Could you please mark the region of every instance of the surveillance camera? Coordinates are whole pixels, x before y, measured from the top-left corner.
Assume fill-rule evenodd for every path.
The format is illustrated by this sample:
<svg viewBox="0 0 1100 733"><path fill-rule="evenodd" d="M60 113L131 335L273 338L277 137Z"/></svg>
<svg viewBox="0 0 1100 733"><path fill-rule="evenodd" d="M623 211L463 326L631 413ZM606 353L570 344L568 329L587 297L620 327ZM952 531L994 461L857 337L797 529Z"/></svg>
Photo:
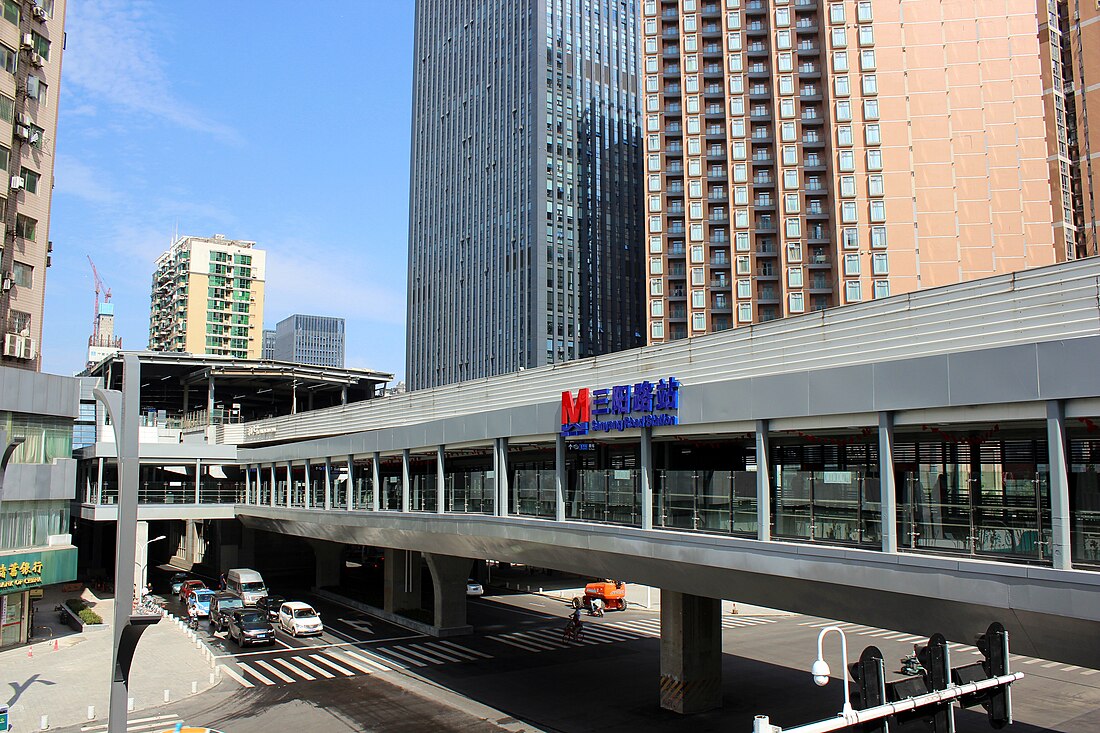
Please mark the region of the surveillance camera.
<svg viewBox="0 0 1100 733"><path fill-rule="evenodd" d="M830 678L826 675L814 675L813 678L814 681L817 686L826 686Z"/></svg>

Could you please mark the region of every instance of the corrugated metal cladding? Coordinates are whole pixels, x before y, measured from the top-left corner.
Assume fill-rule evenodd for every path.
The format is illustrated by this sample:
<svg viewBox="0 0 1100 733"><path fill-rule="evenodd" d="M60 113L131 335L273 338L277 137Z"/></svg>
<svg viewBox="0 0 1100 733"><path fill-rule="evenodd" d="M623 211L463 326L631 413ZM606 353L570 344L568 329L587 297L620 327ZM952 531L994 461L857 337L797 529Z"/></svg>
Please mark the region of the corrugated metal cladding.
<svg viewBox="0 0 1100 733"><path fill-rule="evenodd" d="M1100 335L1100 258L1093 258L907 294L579 361L358 403L250 423L255 433L244 438L242 444L267 442L274 427L281 441L399 427L529 405L554 405L563 390L631 383L673 375L692 388L708 383L968 351Z"/></svg>
<svg viewBox="0 0 1100 733"><path fill-rule="evenodd" d="M644 344L641 154L639 135L638 49L639 0L539 0L531 1L419 0L416 5L409 248L407 373L411 390L443 385L634 347Z"/></svg>

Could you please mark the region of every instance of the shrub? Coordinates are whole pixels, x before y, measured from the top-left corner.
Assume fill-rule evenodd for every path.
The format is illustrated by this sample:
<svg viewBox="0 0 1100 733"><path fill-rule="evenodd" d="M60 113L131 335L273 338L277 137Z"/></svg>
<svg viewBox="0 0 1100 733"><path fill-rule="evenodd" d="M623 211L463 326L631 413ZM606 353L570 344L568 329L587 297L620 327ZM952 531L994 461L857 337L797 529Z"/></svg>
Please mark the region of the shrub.
<svg viewBox="0 0 1100 733"><path fill-rule="evenodd" d="M86 608L78 612L78 614L82 622L86 624L100 624L103 622L101 617L95 612L90 609Z"/></svg>

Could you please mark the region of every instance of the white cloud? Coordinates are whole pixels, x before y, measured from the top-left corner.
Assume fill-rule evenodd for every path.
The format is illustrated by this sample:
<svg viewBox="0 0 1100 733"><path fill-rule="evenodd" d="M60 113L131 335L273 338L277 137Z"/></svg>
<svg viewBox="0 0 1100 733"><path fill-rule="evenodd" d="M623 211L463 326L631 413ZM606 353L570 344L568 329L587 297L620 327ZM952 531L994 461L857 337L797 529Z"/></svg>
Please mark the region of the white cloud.
<svg viewBox="0 0 1100 733"><path fill-rule="evenodd" d="M57 153L55 168L56 193L73 196L95 204L116 203L120 198L119 193L110 187L105 176L97 172L81 161L72 156L62 153Z"/></svg>
<svg viewBox="0 0 1100 733"><path fill-rule="evenodd" d="M155 50L156 29L147 11L153 7L149 2L124 2L120 0L97 0L71 3L67 9L68 46L65 57L65 82L80 98L77 109L93 109L94 104L105 103L148 115L182 127L232 142L241 139L233 128L209 118L176 98L171 91L163 62Z"/></svg>

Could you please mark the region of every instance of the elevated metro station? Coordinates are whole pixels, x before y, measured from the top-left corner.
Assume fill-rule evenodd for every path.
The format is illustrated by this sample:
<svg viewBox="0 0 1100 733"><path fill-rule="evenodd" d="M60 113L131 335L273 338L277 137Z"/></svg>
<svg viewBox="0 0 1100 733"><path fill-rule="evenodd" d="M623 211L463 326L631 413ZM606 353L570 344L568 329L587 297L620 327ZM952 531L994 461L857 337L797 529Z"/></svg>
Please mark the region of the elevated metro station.
<svg viewBox="0 0 1100 733"><path fill-rule="evenodd" d="M332 577L343 545L388 547L386 604L395 613L412 600L399 568L424 557L432 573L436 633L465 629L464 584L472 560L486 558L645 583L662 589L662 677L682 692L661 702L684 713L706 709L720 702L720 598L968 642L995 620L1006 624L1016 653L1100 668L1100 648L1081 642L1100 633L1100 260L1094 258L785 319L682 341L481 380L247 422L225 443L212 431L201 451L217 451L232 502L141 505L141 518L151 521L235 517L240 524L230 556L241 561L255 557L254 536L263 533L303 537L314 551L317 585ZM85 469L82 516L98 521L111 477Z"/></svg>

